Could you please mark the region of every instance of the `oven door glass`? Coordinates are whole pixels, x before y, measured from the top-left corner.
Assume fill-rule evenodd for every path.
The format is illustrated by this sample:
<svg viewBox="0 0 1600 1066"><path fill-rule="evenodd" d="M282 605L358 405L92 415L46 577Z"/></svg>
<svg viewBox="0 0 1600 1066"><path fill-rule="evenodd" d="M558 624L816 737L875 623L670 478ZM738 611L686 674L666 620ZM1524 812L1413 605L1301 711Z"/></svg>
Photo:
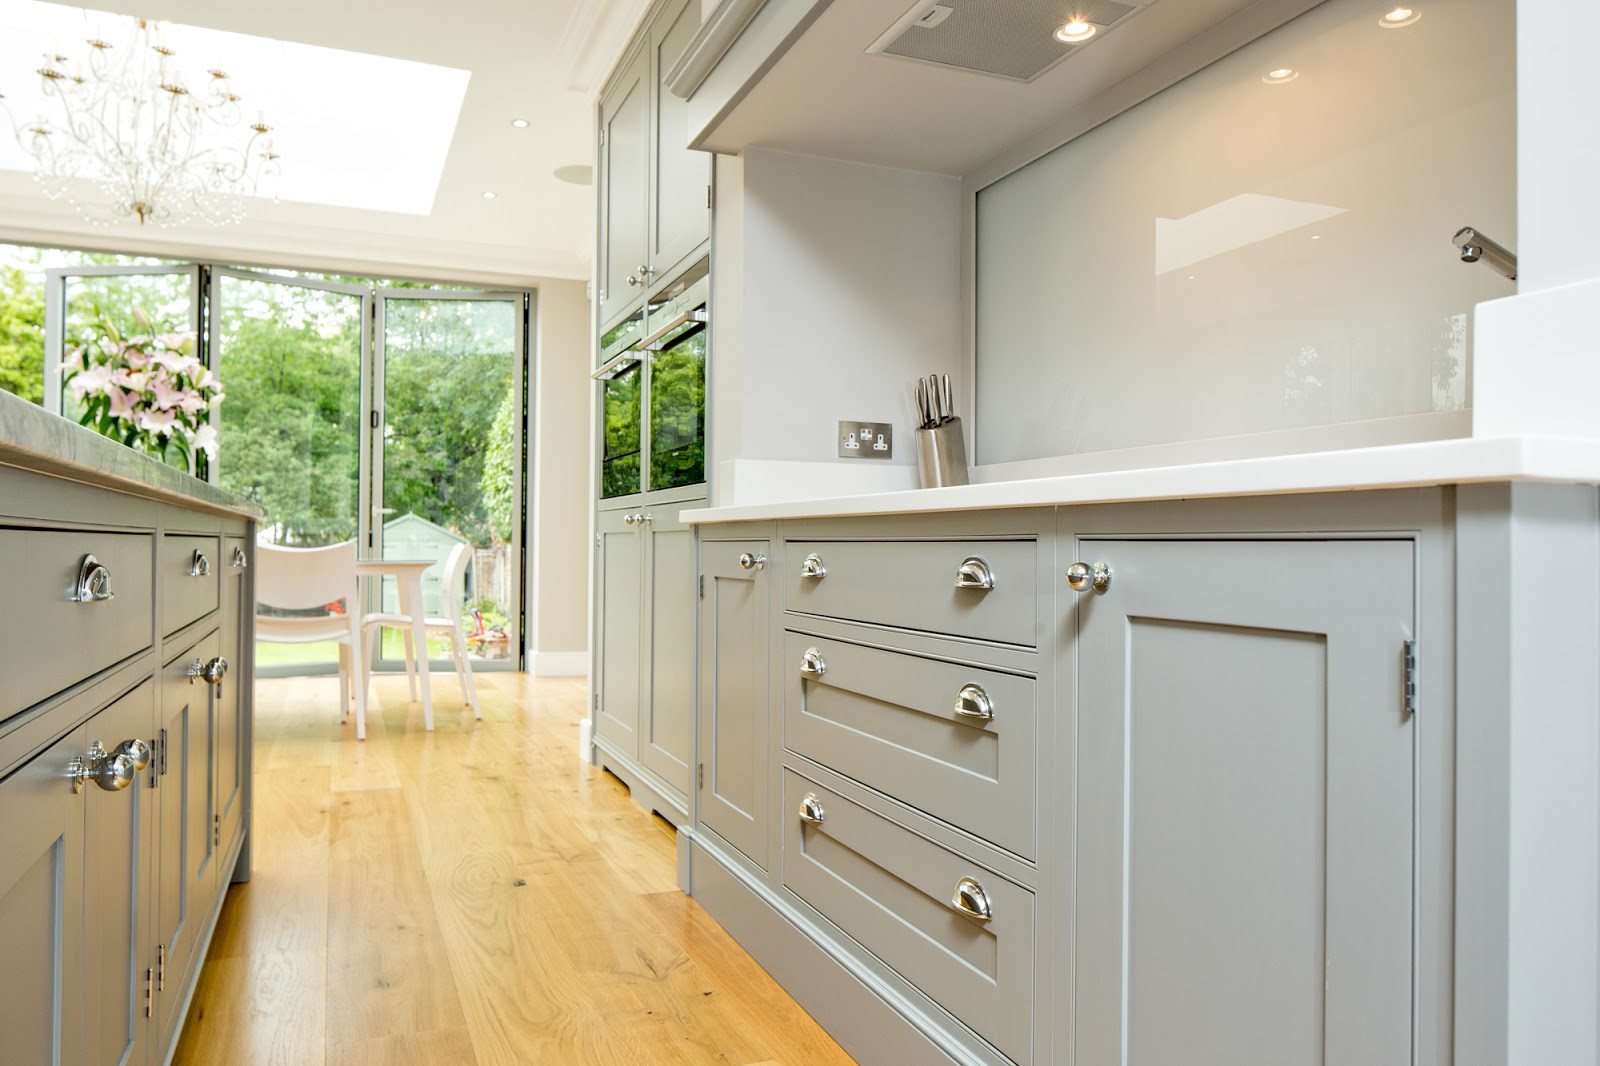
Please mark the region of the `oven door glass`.
<svg viewBox="0 0 1600 1066"><path fill-rule="evenodd" d="M651 355L649 489L658 490L703 483L705 479L705 397L706 331L700 322L700 328L689 329Z"/></svg>
<svg viewBox="0 0 1600 1066"><path fill-rule="evenodd" d="M601 469L601 498L609 498L637 493L642 490L640 458L642 439L641 430L643 363L636 362L618 371L604 382L604 421Z"/></svg>

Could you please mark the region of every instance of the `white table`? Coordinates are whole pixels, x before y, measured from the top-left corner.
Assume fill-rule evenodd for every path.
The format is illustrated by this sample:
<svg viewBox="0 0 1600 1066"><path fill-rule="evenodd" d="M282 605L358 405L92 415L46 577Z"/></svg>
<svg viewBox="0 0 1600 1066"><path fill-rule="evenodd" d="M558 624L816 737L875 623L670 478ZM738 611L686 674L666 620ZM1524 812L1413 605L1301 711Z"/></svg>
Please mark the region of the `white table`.
<svg viewBox="0 0 1600 1066"><path fill-rule="evenodd" d="M438 561L433 559L363 559L356 562L357 577L394 577L397 584L400 614L409 616L417 672L419 676L421 702L426 730L432 731L434 727L422 583L423 573ZM364 739L364 701L365 679L369 676L372 664L368 663L361 674L362 694L358 703L358 738Z"/></svg>

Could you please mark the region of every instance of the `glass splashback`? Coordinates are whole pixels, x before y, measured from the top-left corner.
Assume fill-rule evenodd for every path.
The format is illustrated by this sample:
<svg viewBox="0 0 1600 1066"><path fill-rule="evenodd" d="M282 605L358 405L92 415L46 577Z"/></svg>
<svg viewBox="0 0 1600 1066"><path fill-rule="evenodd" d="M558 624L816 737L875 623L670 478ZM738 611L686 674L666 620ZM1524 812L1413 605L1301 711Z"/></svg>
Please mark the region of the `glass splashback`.
<svg viewBox="0 0 1600 1066"><path fill-rule="evenodd" d="M1329 1L978 192L976 270L976 460L985 464L1460 410L1470 405L1471 313L1475 303L1512 294L1516 287L1481 264L1462 264L1450 236L1467 224L1516 249L1514 5L1508 0L1425 2L1387 26L1393 2Z"/></svg>

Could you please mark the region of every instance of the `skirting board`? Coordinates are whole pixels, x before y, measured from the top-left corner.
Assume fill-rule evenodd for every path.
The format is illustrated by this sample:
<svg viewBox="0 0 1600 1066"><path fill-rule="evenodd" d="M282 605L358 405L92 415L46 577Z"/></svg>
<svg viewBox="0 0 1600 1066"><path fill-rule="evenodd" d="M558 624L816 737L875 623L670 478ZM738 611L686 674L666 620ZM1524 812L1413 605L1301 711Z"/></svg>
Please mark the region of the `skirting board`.
<svg viewBox="0 0 1600 1066"><path fill-rule="evenodd" d="M824 935L808 920L773 896L770 889L718 857L716 845L704 834L680 828L680 836L689 833L689 878L694 899L862 1066L977 1066L986 1060L931 1037L939 1028L895 991L847 968L833 951L825 947Z"/></svg>
<svg viewBox="0 0 1600 1066"><path fill-rule="evenodd" d="M554 652L534 651L530 658L530 671L534 676L549 677L561 677L588 676L590 664L590 655L587 650Z"/></svg>

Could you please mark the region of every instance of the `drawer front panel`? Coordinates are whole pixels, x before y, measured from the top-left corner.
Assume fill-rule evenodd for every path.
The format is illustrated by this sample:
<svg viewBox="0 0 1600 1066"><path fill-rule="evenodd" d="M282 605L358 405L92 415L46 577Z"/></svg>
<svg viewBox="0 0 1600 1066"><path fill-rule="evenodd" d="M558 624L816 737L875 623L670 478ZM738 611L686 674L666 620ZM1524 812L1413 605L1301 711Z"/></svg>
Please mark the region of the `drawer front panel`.
<svg viewBox="0 0 1600 1066"><path fill-rule="evenodd" d="M219 537L169 534L162 537L159 563L165 634L169 635L216 609L219 604L220 576L226 565L220 554ZM205 573L194 574L197 562L202 559L205 564L199 568Z"/></svg>
<svg viewBox="0 0 1600 1066"><path fill-rule="evenodd" d="M0 557L7 572L5 610L0 612L0 655L6 682L0 689L0 718L8 717L150 647L153 639L153 550L152 535L0 528ZM104 567L111 599L74 601L85 557L91 555Z"/></svg>
<svg viewBox="0 0 1600 1066"><path fill-rule="evenodd" d="M784 738L786 747L1029 859L1035 855L1036 765L1036 682L1032 679L789 631L784 636ZM824 671L820 677L812 671L819 659ZM977 717L986 710L993 718Z"/></svg>
<svg viewBox="0 0 1600 1066"><path fill-rule="evenodd" d="M788 542L787 547L785 610L1031 647L1036 646L1036 541L972 541ZM993 577L993 588L957 588L957 573L968 558L981 560ZM807 576L804 561L813 554L820 559L825 576Z"/></svg>
<svg viewBox="0 0 1600 1066"><path fill-rule="evenodd" d="M1018 1063L1027 1064L1032 1059L1034 937L1035 917L1032 893L786 768L784 772L784 884L857 942ZM950 903L959 883L968 877L979 884L993 915L986 924L960 914ZM808 794L822 807L820 825L804 821L799 813Z"/></svg>

